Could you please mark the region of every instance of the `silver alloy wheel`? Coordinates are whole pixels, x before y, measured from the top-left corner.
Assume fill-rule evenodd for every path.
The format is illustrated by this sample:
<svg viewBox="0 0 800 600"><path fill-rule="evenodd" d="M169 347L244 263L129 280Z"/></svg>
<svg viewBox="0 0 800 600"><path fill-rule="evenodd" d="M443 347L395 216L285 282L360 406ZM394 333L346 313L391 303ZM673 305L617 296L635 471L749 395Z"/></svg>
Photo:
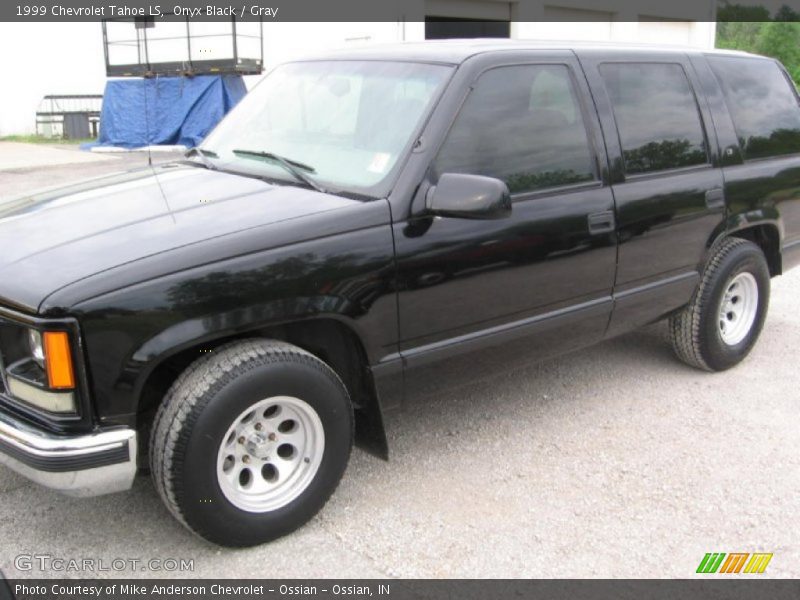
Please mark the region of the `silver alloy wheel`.
<svg viewBox="0 0 800 600"><path fill-rule="evenodd" d="M759 297L758 285L754 276L747 272L740 272L728 282L725 292L721 301L718 320L721 339L726 344L732 346L741 343L750 331L755 321L758 309Z"/></svg>
<svg viewBox="0 0 800 600"><path fill-rule="evenodd" d="M324 453L325 441L322 423L316 411L304 401L294 397L278 396L262 400L248 408L235 419L225 435L218 452L217 477L221 491L233 505L244 511L258 513L273 511L289 504L306 489L317 473Z"/></svg>

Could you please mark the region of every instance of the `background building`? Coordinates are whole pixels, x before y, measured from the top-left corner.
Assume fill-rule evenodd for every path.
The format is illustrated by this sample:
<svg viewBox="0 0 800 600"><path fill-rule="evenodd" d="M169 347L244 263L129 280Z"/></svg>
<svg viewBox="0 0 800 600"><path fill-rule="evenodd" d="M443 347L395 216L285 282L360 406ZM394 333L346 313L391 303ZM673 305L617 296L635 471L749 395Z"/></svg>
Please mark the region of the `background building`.
<svg viewBox="0 0 800 600"><path fill-rule="evenodd" d="M688 7L683 1L642 0L634 9L627 0L596 0L590 10L578 7L586 0L533 0L524 2L500 0L402 0L396 22L351 22L319 23L264 22L264 57L267 70L279 63L310 53L347 46L457 37L507 37L519 39L597 41L684 45L700 48L713 48L715 36L715 0L693 0ZM0 136L33 133L35 126L35 112L43 96L50 94L100 94L106 81L101 23L0 23L0 59L5 80L14 84L0 95ZM248 77L247 84L251 87L259 77ZM14 56L23 56L26 60L14 61Z"/></svg>

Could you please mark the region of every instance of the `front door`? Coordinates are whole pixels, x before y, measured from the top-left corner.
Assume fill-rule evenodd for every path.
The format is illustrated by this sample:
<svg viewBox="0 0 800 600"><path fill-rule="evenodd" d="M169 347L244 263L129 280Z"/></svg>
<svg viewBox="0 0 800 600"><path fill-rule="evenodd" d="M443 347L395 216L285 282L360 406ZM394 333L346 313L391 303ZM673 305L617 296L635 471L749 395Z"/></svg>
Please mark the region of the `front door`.
<svg viewBox="0 0 800 600"><path fill-rule="evenodd" d="M497 368L527 362L600 340L608 324L616 261L613 195L604 180L605 160L598 127L584 79L573 56L565 52L520 64L492 66L477 75L428 173L421 193L444 173L464 173L494 177L507 182L514 205L509 216L491 221L432 216L421 212L394 224L399 276L400 351L406 363L406 388L412 394L446 385L450 371L463 381Z"/></svg>

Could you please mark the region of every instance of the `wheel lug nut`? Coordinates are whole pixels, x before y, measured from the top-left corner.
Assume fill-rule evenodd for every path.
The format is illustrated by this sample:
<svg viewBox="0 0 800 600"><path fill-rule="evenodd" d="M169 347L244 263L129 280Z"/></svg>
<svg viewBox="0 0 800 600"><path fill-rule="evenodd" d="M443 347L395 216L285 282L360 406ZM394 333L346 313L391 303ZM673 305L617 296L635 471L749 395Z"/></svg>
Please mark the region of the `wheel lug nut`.
<svg viewBox="0 0 800 600"><path fill-rule="evenodd" d="M255 429L255 430L259 431L263 428L262 427L261 423L256 423L254 427Z"/></svg>
<svg viewBox="0 0 800 600"><path fill-rule="evenodd" d="M271 441L275 441L277 438L276 434L274 432L269 434L268 439Z"/></svg>
<svg viewBox="0 0 800 600"><path fill-rule="evenodd" d="M238 443L240 444L244 444L245 442L245 438L244 436L240 436L238 439Z"/></svg>
<svg viewBox="0 0 800 600"><path fill-rule="evenodd" d="M242 458L242 462L246 464L250 462L250 458L249 455L244 455Z"/></svg>

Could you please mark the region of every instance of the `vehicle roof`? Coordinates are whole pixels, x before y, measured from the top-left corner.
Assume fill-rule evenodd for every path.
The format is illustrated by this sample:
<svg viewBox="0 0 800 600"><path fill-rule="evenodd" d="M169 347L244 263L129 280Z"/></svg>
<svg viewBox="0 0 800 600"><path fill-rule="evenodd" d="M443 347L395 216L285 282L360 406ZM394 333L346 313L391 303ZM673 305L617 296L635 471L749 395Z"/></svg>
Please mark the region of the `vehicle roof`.
<svg viewBox="0 0 800 600"><path fill-rule="evenodd" d="M706 50L694 47L670 45L606 43L602 42L517 40L492 38L476 38L472 39L455 39L368 45L327 52L323 54L308 56L302 60L345 60L349 59L376 60L409 60L413 61L458 64L477 54L519 50L555 50L598 51L613 53L653 52L668 54L709 54L759 58L763 57L739 51L714 49Z"/></svg>

